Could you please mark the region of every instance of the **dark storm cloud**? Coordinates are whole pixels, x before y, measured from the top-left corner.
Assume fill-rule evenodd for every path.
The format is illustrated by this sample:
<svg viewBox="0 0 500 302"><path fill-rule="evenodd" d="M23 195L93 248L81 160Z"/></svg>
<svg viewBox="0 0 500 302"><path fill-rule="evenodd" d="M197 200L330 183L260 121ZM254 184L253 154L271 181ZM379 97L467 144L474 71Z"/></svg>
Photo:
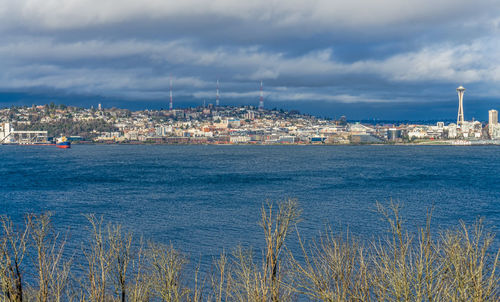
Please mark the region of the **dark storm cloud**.
<svg viewBox="0 0 500 302"><path fill-rule="evenodd" d="M413 102L437 102L449 100L457 84L467 85L477 99L499 97L500 67L500 2L491 0L401 1L397 0L311 1L215 1L106 0L66 1L8 0L0 3L0 91L28 93L44 91L88 95L131 101L141 100L145 103L167 99L169 78L173 78L177 102L193 102L214 98L214 82L218 77L221 81L222 96L228 104L250 101L258 97L258 80L265 80L266 99L275 103L289 102L313 107L320 102L333 104L392 103L400 107Z"/></svg>

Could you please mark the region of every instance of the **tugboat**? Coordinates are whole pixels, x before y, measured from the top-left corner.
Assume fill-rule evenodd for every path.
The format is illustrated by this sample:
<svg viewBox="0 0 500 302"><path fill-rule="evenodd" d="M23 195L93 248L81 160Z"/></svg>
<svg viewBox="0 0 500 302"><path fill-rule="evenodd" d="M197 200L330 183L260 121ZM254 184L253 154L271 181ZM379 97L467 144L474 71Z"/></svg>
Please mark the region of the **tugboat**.
<svg viewBox="0 0 500 302"><path fill-rule="evenodd" d="M71 148L71 143L65 136L61 136L61 137L57 139L56 145L58 148L65 149Z"/></svg>

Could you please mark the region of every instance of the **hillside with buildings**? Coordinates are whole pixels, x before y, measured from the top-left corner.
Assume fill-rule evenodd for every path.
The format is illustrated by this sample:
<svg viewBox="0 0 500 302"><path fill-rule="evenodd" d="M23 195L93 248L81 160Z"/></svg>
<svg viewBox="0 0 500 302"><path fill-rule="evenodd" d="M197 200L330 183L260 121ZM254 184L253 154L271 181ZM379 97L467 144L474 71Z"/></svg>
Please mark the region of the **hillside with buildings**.
<svg viewBox="0 0 500 302"><path fill-rule="evenodd" d="M15 107L0 109L0 144L26 144L47 142L60 135L68 136L72 141L104 143L225 144L369 144L392 143L455 144L500 144L500 129L497 110L489 110L489 122L459 120L457 124L438 122L434 125L414 124L381 124L373 125L347 122L344 117L339 120L327 120L293 111L259 109L251 106L225 107L213 106L166 110L153 110L131 111L126 109L110 108L85 108L51 104L28 107Z"/></svg>

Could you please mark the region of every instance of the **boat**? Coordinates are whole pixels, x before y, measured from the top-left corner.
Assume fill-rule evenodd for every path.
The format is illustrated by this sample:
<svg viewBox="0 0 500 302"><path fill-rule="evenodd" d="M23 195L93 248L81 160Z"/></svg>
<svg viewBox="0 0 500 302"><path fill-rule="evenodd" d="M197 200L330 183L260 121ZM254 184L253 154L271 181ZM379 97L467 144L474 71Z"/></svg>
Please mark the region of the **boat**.
<svg viewBox="0 0 500 302"><path fill-rule="evenodd" d="M58 138L56 144L57 147L63 149L71 148L71 143L65 136L61 136L63 137Z"/></svg>

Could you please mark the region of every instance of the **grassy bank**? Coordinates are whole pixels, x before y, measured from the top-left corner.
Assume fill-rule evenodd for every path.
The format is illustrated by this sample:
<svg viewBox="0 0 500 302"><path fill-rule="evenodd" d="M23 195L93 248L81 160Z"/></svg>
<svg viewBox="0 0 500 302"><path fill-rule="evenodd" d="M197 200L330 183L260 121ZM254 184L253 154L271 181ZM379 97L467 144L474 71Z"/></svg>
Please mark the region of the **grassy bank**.
<svg viewBox="0 0 500 302"><path fill-rule="evenodd" d="M500 295L498 270L500 251L493 248L493 235L485 230L481 221L471 226L460 224L454 229L431 231L430 214L426 226L419 229L418 234L412 235L406 230L397 205L386 208L379 206L380 214L387 222L390 235L367 242L356 240L349 233L337 234L330 229L313 242L305 242L297 236L301 250L294 254L286 248L286 243L296 231L295 225L300 222L300 208L295 200L289 199L281 202L264 204L260 223L265 248L260 251L239 247L214 259L211 271L203 274L197 270L192 274L187 274L188 257L173 246L152 242L123 231L119 225L107 224L99 217L87 216L90 228L88 242L74 259L63 257L66 240L52 228L51 214L27 215L24 226L14 226L8 217L2 217L0 237L0 301L218 301L289 301L302 300L325 301L499 301ZM77 257L85 260L77 266L73 260ZM27 279L28 271L32 276Z"/></svg>

